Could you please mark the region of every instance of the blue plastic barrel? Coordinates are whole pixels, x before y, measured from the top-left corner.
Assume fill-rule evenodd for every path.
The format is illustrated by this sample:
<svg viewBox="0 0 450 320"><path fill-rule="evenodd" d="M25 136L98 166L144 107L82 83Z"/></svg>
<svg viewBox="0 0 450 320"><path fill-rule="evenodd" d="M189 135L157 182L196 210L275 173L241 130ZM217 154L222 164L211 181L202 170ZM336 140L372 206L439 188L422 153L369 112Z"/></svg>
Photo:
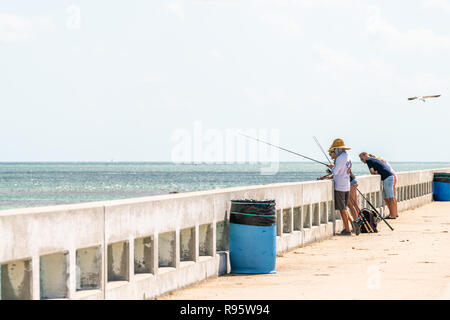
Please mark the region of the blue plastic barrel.
<svg viewBox="0 0 450 320"><path fill-rule="evenodd" d="M233 200L231 205L230 214L229 237L229 250L231 269L231 273L244 274L256 274L275 273L276 257L276 225L275 200Z"/></svg>
<svg viewBox="0 0 450 320"><path fill-rule="evenodd" d="M433 185L433 197L435 201L450 201L450 173L436 173L434 174Z"/></svg>

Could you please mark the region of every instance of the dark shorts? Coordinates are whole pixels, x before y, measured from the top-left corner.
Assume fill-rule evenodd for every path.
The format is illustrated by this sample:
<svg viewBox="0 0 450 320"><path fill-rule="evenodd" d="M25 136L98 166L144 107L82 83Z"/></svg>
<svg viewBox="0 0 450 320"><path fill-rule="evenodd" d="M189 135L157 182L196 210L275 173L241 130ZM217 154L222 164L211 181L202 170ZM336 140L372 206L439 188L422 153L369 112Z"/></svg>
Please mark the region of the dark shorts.
<svg viewBox="0 0 450 320"><path fill-rule="evenodd" d="M347 192L337 191L335 189L334 193L335 201L335 210L346 210L349 199L350 192L348 190Z"/></svg>

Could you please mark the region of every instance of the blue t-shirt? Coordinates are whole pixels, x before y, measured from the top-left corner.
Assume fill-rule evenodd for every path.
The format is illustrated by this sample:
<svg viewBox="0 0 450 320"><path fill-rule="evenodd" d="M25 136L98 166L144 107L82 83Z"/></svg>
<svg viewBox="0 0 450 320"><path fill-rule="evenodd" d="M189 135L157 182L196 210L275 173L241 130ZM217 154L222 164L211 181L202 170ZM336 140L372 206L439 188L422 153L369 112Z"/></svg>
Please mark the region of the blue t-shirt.
<svg viewBox="0 0 450 320"><path fill-rule="evenodd" d="M370 169L371 167L381 175L381 180L383 181L387 178L393 174L389 167L383 162L375 158L371 157L366 160L366 163Z"/></svg>

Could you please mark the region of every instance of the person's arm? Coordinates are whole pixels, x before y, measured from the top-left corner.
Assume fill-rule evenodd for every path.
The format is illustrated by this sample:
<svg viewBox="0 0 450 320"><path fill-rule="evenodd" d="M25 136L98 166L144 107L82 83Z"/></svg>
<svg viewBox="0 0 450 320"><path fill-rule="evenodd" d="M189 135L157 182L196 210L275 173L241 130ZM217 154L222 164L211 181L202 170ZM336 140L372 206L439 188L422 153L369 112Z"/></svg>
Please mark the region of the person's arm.
<svg viewBox="0 0 450 320"><path fill-rule="evenodd" d="M368 159L366 162L366 163L368 166L369 170L372 175L378 174L378 173L374 168L374 163Z"/></svg>

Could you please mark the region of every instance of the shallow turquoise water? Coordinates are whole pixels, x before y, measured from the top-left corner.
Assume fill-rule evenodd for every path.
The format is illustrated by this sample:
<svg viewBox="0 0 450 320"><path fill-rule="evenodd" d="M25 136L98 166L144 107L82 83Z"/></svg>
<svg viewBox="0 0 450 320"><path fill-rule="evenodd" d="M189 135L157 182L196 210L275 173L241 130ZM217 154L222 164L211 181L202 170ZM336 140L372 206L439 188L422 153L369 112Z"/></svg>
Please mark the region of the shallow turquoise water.
<svg viewBox="0 0 450 320"><path fill-rule="evenodd" d="M266 184L270 183L314 180L325 173L324 166L315 163L299 162L292 162L280 163L279 171L274 175L264 175L260 173L261 168L268 167L268 164L201 164L145 163L76 163L0 163L0 209L42 206L103 200L119 199L168 193L175 190L182 192L204 190L236 186ZM429 163L395 162L391 164L396 171L407 171L433 168L450 167L450 163ZM368 174L368 168L360 162L354 162L353 172L358 175Z"/></svg>

